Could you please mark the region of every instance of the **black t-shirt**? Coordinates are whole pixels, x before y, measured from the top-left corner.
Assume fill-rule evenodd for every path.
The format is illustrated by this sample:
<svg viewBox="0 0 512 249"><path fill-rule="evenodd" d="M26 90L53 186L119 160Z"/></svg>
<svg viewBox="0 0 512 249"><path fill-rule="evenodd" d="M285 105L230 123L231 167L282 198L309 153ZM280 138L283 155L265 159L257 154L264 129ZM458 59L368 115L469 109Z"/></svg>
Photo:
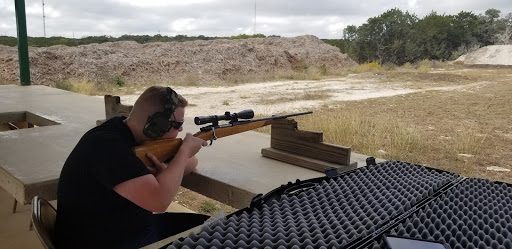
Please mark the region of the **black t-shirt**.
<svg viewBox="0 0 512 249"><path fill-rule="evenodd" d="M152 213L140 207L116 193L112 188L116 185L128 180L151 173L146 167L136 156L134 152L135 140L130 130L123 122L124 118L116 117L87 132L81 139L69 156L62 169L58 186L58 193L56 231L56 246L60 248L120 248L139 247L138 243L151 229Z"/></svg>

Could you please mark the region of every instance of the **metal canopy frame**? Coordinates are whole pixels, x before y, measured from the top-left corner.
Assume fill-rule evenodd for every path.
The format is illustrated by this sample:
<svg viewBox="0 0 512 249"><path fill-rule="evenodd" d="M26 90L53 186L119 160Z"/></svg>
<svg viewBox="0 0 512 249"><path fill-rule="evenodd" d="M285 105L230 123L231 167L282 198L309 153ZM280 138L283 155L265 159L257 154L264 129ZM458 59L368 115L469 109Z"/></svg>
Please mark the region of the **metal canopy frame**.
<svg viewBox="0 0 512 249"><path fill-rule="evenodd" d="M16 19L17 27L18 52L19 59L20 81L21 85L31 85L29 60L28 43L26 21L25 0L14 0L15 4Z"/></svg>

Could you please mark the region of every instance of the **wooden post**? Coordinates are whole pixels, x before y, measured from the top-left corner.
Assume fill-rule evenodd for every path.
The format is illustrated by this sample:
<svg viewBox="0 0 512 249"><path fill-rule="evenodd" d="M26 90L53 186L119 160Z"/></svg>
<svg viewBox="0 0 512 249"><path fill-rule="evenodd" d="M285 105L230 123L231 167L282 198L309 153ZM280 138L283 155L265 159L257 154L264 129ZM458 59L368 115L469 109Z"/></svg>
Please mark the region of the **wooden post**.
<svg viewBox="0 0 512 249"><path fill-rule="evenodd" d="M13 208L12 209L12 213L16 213L17 207L17 201L18 200L14 199Z"/></svg>
<svg viewBox="0 0 512 249"><path fill-rule="evenodd" d="M97 120L96 124L99 125L109 119L115 116L125 116L129 115L129 114L133 108L133 106L132 106L121 104L120 97L118 96L106 95L104 96L105 106L105 111L106 119L104 120Z"/></svg>

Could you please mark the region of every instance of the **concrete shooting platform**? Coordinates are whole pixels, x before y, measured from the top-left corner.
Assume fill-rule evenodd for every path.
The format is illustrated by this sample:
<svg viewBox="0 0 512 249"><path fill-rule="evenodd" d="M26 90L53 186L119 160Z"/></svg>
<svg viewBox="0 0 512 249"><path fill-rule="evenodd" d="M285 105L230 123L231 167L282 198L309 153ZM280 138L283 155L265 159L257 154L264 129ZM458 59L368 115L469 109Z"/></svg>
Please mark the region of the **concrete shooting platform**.
<svg viewBox="0 0 512 249"><path fill-rule="evenodd" d="M95 126L97 120L105 119L105 104L103 98L83 95L44 86L28 86L0 85L0 123L24 120L37 126L32 128L0 132L0 186L21 203L28 204L35 194L49 200L55 200L58 180L61 169L67 157L84 133ZM185 178L182 185L192 190L237 208L242 208L248 206L253 196L260 193L265 193L289 181L302 180L324 176L323 173L277 161L261 156L261 149L270 146L270 135L250 131L214 141L212 146L203 148L198 154L199 164L197 170ZM199 131L199 127L194 124L191 117L186 117L184 130L193 133ZM352 153L352 161L357 161L359 166L365 166L366 156Z"/></svg>

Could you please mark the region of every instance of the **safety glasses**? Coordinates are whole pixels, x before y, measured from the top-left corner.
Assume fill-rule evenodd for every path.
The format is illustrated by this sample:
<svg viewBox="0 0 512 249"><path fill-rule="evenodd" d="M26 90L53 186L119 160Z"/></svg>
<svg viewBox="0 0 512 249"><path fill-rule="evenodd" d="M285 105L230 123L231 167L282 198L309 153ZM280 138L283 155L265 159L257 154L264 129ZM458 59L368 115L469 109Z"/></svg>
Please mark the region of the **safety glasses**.
<svg viewBox="0 0 512 249"><path fill-rule="evenodd" d="M173 128L177 130L179 130L182 126L184 122L185 121L179 121L169 120L169 129L168 129L169 131L172 127Z"/></svg>

